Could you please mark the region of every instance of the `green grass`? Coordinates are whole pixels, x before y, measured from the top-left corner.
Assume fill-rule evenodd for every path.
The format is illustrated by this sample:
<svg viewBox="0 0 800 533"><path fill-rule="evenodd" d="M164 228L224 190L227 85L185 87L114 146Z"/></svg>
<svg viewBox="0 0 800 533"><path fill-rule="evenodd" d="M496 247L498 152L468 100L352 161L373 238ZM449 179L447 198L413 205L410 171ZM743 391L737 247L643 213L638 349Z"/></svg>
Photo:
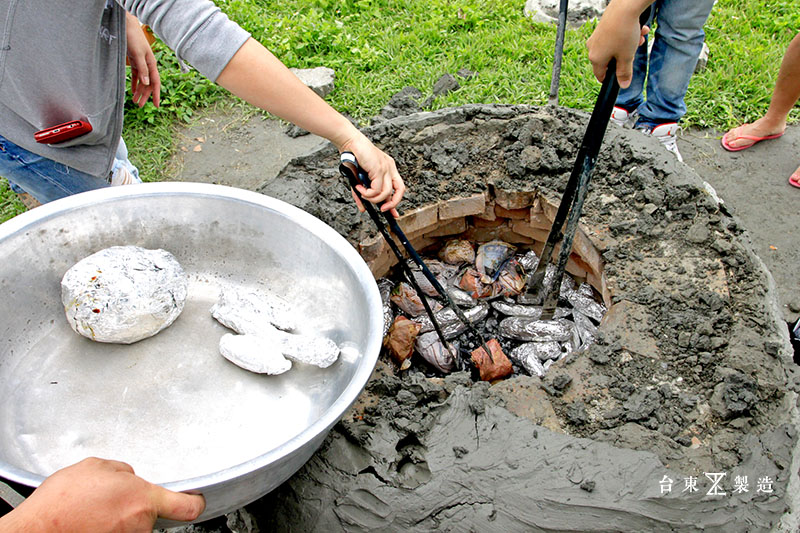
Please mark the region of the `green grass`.
<svg viewBox="0 0 800 533"><path fill-rule="evenodd" d="M460 81L461 89L433 101L432 109L471 103L518 103L538 105L546 103L549 90L556 26L532 22L523 15L523 0L280 0L217 0L219 6L290 67L328 66L336 71L336 89L327 99L335 108L365 123L381 109L393 94L410 85L418 88L428 97L438 77L465 67L479 75ZM688 112L683 121L684 127L707 127L722 130L759 117L766 111L783 52L800 27L800 14L793 0L718 0L705 29L711 53L707 68L693 77L686 99ZM174 55L159 44L156 48L163 82L162 107L157 110L150 102L143 109L127 104L124 135L134 161L148 180L169 179L169 163L176 126L191 119L197 110L222 100L231 101L224 92L194 72L180 73ZM585 43L596 23L566 31L559 95L560 105L591 111L599 88L586 57ZM0 220L6 220L21 210L0 182ZM800 114L796 107L789 120L796 123Z"/></svg>

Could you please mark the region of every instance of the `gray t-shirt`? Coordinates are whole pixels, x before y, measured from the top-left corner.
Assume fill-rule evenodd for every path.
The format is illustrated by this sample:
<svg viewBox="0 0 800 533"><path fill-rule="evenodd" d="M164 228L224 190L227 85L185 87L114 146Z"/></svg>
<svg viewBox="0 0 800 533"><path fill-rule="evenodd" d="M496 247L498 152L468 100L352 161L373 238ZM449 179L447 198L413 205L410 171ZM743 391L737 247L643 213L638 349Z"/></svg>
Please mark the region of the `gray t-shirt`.
<svg viewBox="0 0 800 533"><path fill-rule="evenodd" d="M214 82L233 56L249 37L248 33L233 22L209 0L0 0L0 135L30 151L99 177L108 176L122 131L126 53L125 9L147 25L182 59ZM93 129L89 134L55 145L46 145L35 142L33 135L36 131L73 119L89 120Z"/></svg>

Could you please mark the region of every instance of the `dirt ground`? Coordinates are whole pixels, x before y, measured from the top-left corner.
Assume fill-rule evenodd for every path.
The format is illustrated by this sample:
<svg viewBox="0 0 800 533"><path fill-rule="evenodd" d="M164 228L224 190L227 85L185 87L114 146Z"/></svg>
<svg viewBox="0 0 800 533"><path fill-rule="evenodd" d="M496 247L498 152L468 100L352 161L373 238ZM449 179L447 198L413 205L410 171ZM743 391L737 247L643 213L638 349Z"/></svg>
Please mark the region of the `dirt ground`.
<svg viewBox="0 0 800 533"><path fill-rule="evenodd" d="M800 222L800 214L794 202L800 199L800 191L788 185L788 176L800 163L800 126L789 126L783 138L761 143L747 150L731 154L721 148L719 140L722 133L711 130L690 129L680 133L679 146L686 164L690 166L714 188L730 210L738 217L751 236L755 249L775 279L784 319L793 323L800 315L800 285L793 271L800 262L800 243L792 232L794 224ZM292 138L285 133L287 126L278 121L266 119L259 115L246 117L241 110L211 111L199 116L180 133L176 154L172 162L173 180L217 183L252 190L273 179L291 158L311 153L324 140L311 134Z"/></svg>

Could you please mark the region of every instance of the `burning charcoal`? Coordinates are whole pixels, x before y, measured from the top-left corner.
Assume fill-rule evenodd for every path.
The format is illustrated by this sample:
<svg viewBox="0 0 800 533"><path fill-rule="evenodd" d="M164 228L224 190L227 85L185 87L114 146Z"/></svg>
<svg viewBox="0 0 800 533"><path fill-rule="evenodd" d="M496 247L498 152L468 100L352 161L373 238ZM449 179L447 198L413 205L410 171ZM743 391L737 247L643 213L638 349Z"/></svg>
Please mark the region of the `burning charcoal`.
<svg viewBox="0 0 800 533"><path fill-rule="evenodd" d="M493 285L493 296L501 295L506 297L517 296L524 288L526 279L521 265L515 259L509 259L502 268L497 279Z"/></svg>
<svg viewBox="0 0 800 533"><path fill-rule="evenodd" d="M473 307L477 305L477 301L468 293L458 288L454 287L446 288L447 293L456 305L460 307Z"/></svg>
<svg viewBox="0 0 800 533"><path fill-rule="evenodd" d="M503 352L499 342L495 339L491 339L485 343L491 352L491 360L487 355L485 349L481 346L471 352L472 360L479 369L481 381L494 381L509 376L513 371L511 363Z"/></svg>
<svg viewBox="0 0 800 533"><path fill-rule="evenodd" d="M422 326L419 324L410 320L403 316L398 316L390 328L388 333L384 339L383 343L390 353L393 360L397 363L401 370L406 370L411 364L411 358L413 351L415 341Z"/></svg>
<svg viewBox="0 0 800 533"><path fill-rule="evenodd" d="M476 268L481 277L480 280L485 284L493 282L497 273L504 265L507 260L511 258L516 248L509 244L498 240L494 240L479 246L476 256L475 263Z"/></svg>
<svg viewBox="0 0 800 533"><path fill-rule="evenodd" d="M497 300L491 302L491 306L500 313L507 316L513 316L533 318L538 320L542 315L542 306L533 306L509 303L507 301ZM557 307L555 311L554 318L563 318L570 315L571 311L561 307Z"/></svg>
<svg viewBox="0 0 800 533"><path fill-rule="evenodd" d="M566 319L548 320L539 320L523 317L510 317L501 321L499 325L499 334L504 337L522 341L538 341L540 342L552 340L561 342L569 340L572 336L572 323Z"/></svg>
<svg viewBox="0 0 800 533"><path fill-rule="evenodd" d="M523 255L519 260L519 262L526 271L531 272L536 269L539 259L536 253L532 249Z"/></svg>
<svg viewBox="0 0 800 533"><path fill-rule="evenodd" d="M382 303L384 323L383 330L383 337L387 335L388 331L392 324L394 318L394 314L390 304L390 294L394 284L392 281L386 278L379 278L377 282Z"/></svg>
<svg viewBox="0 0 800 533"><path fill-rule="evenodd" d="M605 306L596 301L593 297L588 297L577 291L568 295L568 300L573 307L581 313L585 315L599 323L606 311Z"/></svg>
<svg viewBox="0 0 800 533"><path fill-rule="evenodd" d="M255 335L248 334L242 335L229 334L222 335L219 345L220 353L227 359L238 366L252 372L273 375L281 374L289 370L292 365L291 361L286 360L271 340Z"/></svg>
<svg viewBox="0 0 800 533"><path fill-rule="evenodd" d="M452 339L462 334L468 329L460 320L452 309L447 308L435 313L436 318L446 339ZM474 307L464 311L464 315L470 323L474 324L484 320L487 316L489 312L489 306L485 303L480 303ZM427 315L422 315L412 320L422 325L421 333L426 333L434 330L433 323Z"/></svg>
<svg viewBox="0 0 800 533"><path fill-rule="evenodd" d="M472 243L466 240L460 240L456 239L448 241L439 253L439 258L446 263L453 265L457 265L462 263L473 264L475 260L475 252Z"/></svg>
<svg viewBox="0 0 800 533"><path fill-rule="evenodd" d="M390 298L392 302L406 314L415 317L425 313L425 309L420 297L410 285L404 282L400 282L392 290ZM429 302L434 311L442 306L436 302Z"/></svg>
<svg viewBox="0 0 800 533"><path fill-rule="evenodd" d="M417 351L427 362L440 371L446 374L452 372L456 367L456 358L457 351L452 345L444 346L435 331L420 335L417 339L415 344Z"/></svg>
<svg viewBox="0 0 800 533"><path fill-rule="evenodd" d="M540 344L538 343L525 343L513 349L510 354L511 359L522 367L531 375L543 377L545 373L545 369L539 359L538 352L531 348L530 344Z"/></svg>
<svg viewBox="0 0 800 533"><path fill-rule="evenodd" d="M591 321L591 320L581 313L577 311L573 311L573 317L575 324L575 328L580 338L580 349L584 348L593 343L595 339L598 329Z"/></svg>
<svg viewBox="0 0 800 533"><path fill-rule="evenodd" d="M269 295L232 287L224 287L221 292L218 303L211 307L211 315L222 324L240 334L259 334L267 326L272 325L279 329L286 331L292 331L298 326L293 311L287 302L273 295Z"/></svg>
<svg viewBox="0 0 800 533"><path fill-rule="evenodd" d="M470 294L475 299L479 299L488 297L492 295L492 286L484 284L481 280L481 276L476 269L470 268L463 273L458 286Z"/></svg>

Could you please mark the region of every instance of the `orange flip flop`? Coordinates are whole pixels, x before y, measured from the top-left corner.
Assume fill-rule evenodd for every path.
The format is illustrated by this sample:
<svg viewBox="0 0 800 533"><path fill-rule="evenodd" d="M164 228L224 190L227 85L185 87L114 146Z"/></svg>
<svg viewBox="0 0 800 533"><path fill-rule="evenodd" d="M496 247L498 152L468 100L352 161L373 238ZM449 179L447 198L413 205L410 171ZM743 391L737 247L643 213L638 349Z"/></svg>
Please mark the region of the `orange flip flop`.
<svg viewBox="0 0 800 533"><path fill-rule="evenodd" d="M799 171L792 174L789 179L789 184L794 187L799 188L800 188L800 171Z"/></svg>
<svg viewBox="0 0 800 533"><path fill-rule="evenodd" d="M727 132L721 139L721 146L728 151L733 152L744 150L751 147L761 141L773 139L781 137L785 132L779 132L781 133L761 137L748 135L738 135L736 132L745 126L750 125L746 123ZM727 141L728 134L734 134L735 138L731 141L735 141L740 139L744 139L754 141L750 144L736 147L732 146L728 140Z"/></svg>

